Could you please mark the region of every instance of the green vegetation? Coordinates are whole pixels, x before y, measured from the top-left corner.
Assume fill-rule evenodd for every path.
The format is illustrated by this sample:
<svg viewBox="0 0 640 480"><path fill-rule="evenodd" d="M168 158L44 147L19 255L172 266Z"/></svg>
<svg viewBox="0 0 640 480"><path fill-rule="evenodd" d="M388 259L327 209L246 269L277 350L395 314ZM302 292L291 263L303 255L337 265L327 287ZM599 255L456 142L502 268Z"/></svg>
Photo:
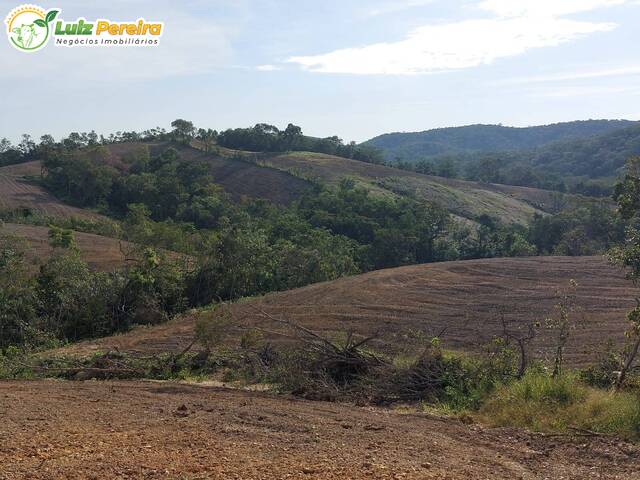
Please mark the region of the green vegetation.
<svg viewBox="0 0 640 480"><path fill-rule="evenodd" d="M539 372L530 372L521 379L497 389L480 409L478 416L491 425L527 428L535 431L556 432L593 432L618 435L622 437L636 439L640 439L640 391L614 393L587 386L573 375L569 374L555 377Z"/></svg>
<svg viewBox="0 0 640 480"><path fill-rule="evenodd" d="M523 150L539 147L553 142L575 138L582 138L615 130L633 125L633 122L625 121L591 120L523 128L505 127L501 125L473 125L461 127L445 128L413 133L392 133L379 136L365 142L384 151L388 161L399 157L407 160L469 152L489 152Z"/></svg>
<svg viewBox="0 0 640 480"><path fill-rule="evenodd" d="M75 341L84 338L105 335L128 329L131 325L160 323L176 313L184 310L186 303L183 273L176 263L163 259L153 250L145 249L131 254L137 261L123 271L110 273L92 272L79 256L70 231L54 227L50 231L50 243L56 250L53 256L41 266L37 276L31 275L19 241L14 238L0 237L0 340L0 351L13 347L32 349L48 348L59 342Z"/></svg>
<svg viewBox="0 0 640 480"><path fill-rule="evenodd" d="M112 217L113 221L56 220L25 210L0 212L1 220L50 226L50 242L57 252L34 277L14 243L4 241L3 293L7 298L1 327L5 333L1 348L17 345L39 345L38 335L64 342L122 331L134 325L159 322L189 308L282 290L381 268L449 260L544 254L582 255L602 253L623 239L625 224L604 202L535 218L529 226L508 225L487 214L463 225L438 205L422 200L410 191L381 196L354 179L345 178L335 187L312 181L313 187L291 206L277 206L262 200L233 201L215 182L207 161L183 159L175 148L167 147L152 154L144 143L128 149L117 161L102 143L145 138L168 139L187 144L195 137L204 142L221 136L212 131L197 128L187 120L175 120L171 134L157 129L141 133L120 133L109 140L92 133L71 135L57 144L47 135L38 146L33 141L25 151L42 157L42 184L58 197L77 206L94 208ZM116 237L138 246L127 252L128 264L124 270L110 273L93 273L78 256L70 229ZM306 141L300 130L292 127L282 132L264 125L237 134L242 141L271 139L261 149L298 148Z"/></svg>

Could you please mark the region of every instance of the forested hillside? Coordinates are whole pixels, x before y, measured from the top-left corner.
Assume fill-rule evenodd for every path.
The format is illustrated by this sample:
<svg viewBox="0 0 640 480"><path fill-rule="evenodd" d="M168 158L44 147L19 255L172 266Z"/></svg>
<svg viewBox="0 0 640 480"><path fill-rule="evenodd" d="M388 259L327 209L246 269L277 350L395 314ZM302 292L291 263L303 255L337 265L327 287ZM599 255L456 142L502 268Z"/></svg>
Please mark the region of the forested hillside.
<svg viewBox="0 0 640 480"><path fill-rule="evenodd" d="M363 143L383 150L386 160L400 159L407 161L414 161L429 157L469 152L493 152L507 150L521 150L534 148L557 141L586 137L630 126L634 123L626 120L588 120L522 128L508 127L500 125L474 125L459 127L444 128L412 133L391 133L378 136Z"/></svg>

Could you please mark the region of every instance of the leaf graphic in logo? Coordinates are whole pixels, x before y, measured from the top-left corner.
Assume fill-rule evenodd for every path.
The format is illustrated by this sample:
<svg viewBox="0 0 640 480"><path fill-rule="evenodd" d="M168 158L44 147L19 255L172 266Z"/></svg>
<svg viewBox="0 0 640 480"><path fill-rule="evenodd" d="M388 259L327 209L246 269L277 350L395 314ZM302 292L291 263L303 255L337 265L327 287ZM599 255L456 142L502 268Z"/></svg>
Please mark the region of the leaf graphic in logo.
<svg viewBox="0 0 640 480"><path fill-rule="evenodd" d="M46 24L44 20L40 19L36 19L34 22L34 24L40 27L46 28Z"/></svg>
<svg viewBox="0 0 640 480"><path fill-rule="evenodd" d="M55 10L51 10L53 11L49 11L46 15L46 17L45 19L47 23L49 23L55 19L55 18L59 12L60 11Z"/></svg>

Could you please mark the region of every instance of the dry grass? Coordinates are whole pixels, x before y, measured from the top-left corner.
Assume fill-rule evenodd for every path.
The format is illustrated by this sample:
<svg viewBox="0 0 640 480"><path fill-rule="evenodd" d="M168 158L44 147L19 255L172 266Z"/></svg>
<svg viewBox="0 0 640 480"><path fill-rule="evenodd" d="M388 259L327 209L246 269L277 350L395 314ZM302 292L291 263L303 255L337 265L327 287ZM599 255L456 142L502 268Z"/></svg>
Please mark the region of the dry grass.
<svg viewBox="0 0 640 480"><path fill-rule="evenodd" d="M123 267L126 259L120 249L119 240L92 234L75 232L74 236L82 258L93 269L101 271L111 271ZM49 244L48 233L49 229L45 227L5 223L0 225L0 235L9 235L21 238L27 243L25 250L28 262L32 264L34 269L49 258L53 251Z"/></svg>

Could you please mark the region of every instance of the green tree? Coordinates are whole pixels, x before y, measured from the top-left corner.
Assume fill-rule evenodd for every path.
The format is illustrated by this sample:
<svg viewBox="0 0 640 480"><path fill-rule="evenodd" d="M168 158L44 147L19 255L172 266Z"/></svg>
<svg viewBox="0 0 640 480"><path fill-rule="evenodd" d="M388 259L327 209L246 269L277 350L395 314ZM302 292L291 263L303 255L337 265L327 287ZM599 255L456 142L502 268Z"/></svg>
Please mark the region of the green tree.
<svg viewBox="0 0 640 480"><path fill-rule="evenodd" d="M188 144L194 136L195 132L195 128L192 122L186 120L180 119L176 119L171 123L171 127L174 129L172 133L176 141L181 143Z"/></svg>
<svg viewBox="0 0 640 480"><path fill-rule="evenodd" d="M112 281L117 278L101 273L92 273L85 262L80 259L78 252L71 251L67 253L51 257L41 268L37 280L37 292L40 310L40 321L44 329L55 334L59 339L72 340L108 334L115 330L111 324L112 314L111 306L120 288Z"/></svg>
<svg viewBox="0 0 640 480"><path fill-rule="evenodd" d="M37 299L34 292L32 279L21 246L20 239L14 237L0 236L0 352L10 346L15 345L23 345L33 342L34 338L32 325L37 315Z"/></svg>
<svg viewBox="0 0 640 480"><path fill-rule="evenodd" d="M618 204L621 216L630 222L627 228L624 245L613 249L609 255L614 263L622 266L627 269L628 276L636 285L640 280L640 156L630 158L627 162L624 179L615 186L614 193L614 198ZM616 384L616 389L619 390L624 384L628 372L632 368L640 350L640 300L636 300L639 306L631 311L627 317L630 323L630 327L626 334L630 341L625 352L625 359L621 367Z"/></svg>
<svg viewBox="0 0 640 480"><path fill-rule="evenodd" d="M59 227L54 225L50 225L48 234L50 246L54 248L66 249L73 250L77 250L77 245L75 241L74 234L72 230Z"/></svg>

